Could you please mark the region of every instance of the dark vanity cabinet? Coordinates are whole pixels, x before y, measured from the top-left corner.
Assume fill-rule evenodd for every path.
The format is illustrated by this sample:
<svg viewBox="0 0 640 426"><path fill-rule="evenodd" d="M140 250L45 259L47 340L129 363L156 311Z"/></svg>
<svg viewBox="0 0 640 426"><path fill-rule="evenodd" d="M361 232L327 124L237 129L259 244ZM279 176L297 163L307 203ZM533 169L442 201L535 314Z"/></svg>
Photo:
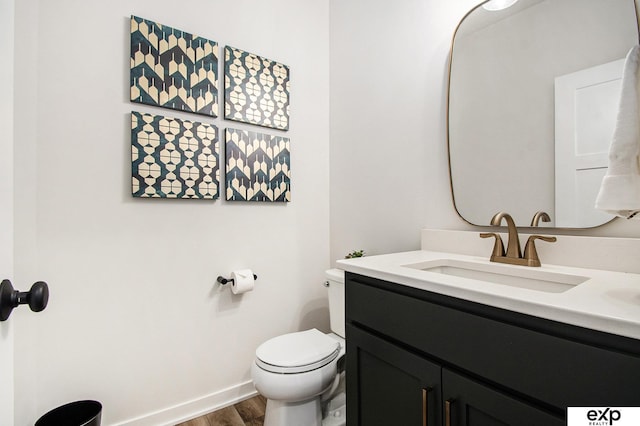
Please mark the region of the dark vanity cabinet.
<svg viewBox="0 0 640 426"><path fill-rule="evenodd" d="M559 323L354 274L346 273L347 406L347 426L427 425L431 426L566 425L566 407L640 406L640 341Z"/></svg>
<svg viewBox="0 0 640 426"><path fill-rule="evenodd" d="M427 425L441 424L441 367L433 362L353 326L347 324L348 350L354 351L353 357L347 356L347 368L355 366L357 373L356 378L348 373L348 381L357 380L357 393L355 387L350 385L348 391L358 401L347 409L349 425L422 425L428 419ZM359 408L356 416L354 405ZM353 397L347 404L353 404Z"/></svg>

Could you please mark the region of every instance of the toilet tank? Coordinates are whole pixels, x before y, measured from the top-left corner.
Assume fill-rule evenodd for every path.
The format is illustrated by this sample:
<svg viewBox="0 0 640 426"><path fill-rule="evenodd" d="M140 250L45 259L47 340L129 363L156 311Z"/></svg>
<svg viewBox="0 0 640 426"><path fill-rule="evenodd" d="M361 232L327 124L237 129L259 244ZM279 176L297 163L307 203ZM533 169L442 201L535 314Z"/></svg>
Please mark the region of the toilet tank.
<svg viewBox="0 0 640 426"><path fill-rule="evenodd" d="M326 271L327 282L330 320L330 327L332 332L344 338L345 336L345 306L344 271L337 269L331 269Z"/></svg>

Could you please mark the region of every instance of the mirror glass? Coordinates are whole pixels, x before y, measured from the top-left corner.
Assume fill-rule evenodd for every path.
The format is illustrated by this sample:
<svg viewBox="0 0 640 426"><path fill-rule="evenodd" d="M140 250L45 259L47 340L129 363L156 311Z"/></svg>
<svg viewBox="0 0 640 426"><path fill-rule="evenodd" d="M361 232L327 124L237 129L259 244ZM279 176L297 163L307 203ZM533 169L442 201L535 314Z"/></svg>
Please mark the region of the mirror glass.
<svg viewBox="0 0 640 426"><path fill-rule="evenodd" d="M595 210L594 203L607 166L608 149L613 133L620 90L622 67L626 54L638 41L638 28L634 0L519 0L511 7L498 11L489 11L479 5L462 20L454 36L451 57L448 114L448 140L452 190L456 209L463 219L475 225L488 225L492 216L499 211L509 212L519 226L528 226L537 211L547 211L552 221L539 225L564 228L586 228L600 225L612 219L611 215Z"/></svg>

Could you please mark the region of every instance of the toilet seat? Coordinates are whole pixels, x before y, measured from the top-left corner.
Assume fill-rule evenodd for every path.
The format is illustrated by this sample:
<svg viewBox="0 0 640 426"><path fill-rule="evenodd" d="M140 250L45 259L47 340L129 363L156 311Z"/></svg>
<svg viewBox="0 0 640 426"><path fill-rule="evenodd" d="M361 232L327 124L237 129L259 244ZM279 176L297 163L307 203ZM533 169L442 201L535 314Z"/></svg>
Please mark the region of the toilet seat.
<svg viewBox="0 0 640 426"><path fill-rule="evenodd" d="M260 345L256 351L256 363L260 368L270 372L285 374L293 374L311 371L327 365L337 357L340 351L340 343L334 339L316 329L311 329L305 331L286 334L273 338Z"/></svg>

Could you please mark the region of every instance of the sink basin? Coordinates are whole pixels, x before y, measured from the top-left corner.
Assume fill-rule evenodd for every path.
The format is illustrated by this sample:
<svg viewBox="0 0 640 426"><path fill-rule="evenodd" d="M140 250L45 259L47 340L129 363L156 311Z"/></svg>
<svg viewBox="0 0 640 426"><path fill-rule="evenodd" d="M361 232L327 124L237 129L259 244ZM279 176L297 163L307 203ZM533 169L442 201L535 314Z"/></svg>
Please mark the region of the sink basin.
<svg viewBox="0 0 640 426"><path fill-rule="evenodd" d="M547 271L531 268L515 267L508 265L489 263L477 263L451 259L438 259L414 264L402 265L405 267L435 273L487 282L495 284L528 289L550 293L563 293L588 280L589 277Z"/></svg>

